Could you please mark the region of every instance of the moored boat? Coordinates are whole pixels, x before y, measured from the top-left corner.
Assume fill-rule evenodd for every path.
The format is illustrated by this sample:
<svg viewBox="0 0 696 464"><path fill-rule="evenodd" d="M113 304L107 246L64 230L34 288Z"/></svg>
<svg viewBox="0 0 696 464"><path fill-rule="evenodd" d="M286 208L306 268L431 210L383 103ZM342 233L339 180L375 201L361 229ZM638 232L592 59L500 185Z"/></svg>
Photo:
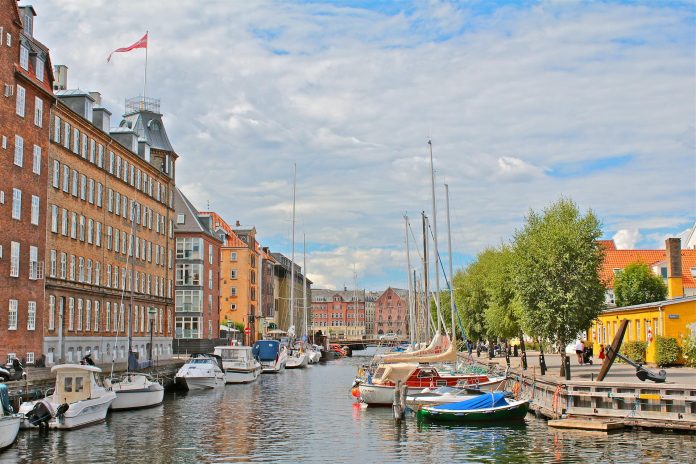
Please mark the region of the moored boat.
<svg viewBox="0 0 696 464"><path fill-rule="evenodd" d="M111 389L117 395L111 405L111 410L123 410L143 408L159 405L163 402L164 396L164 386L147 374L127 372L117 379L111 381Z"/></svg>
<svg viewBox="0 0 696 464"><path fill-rule="evenodd" d="M252 346L252 352L255 358L260 362L262 369L262 373L277 373L285 369L288 357L286 347L277 340L259 340Z"/></svg>
<svg viewBox="0 0 696 464"><path fill-rule="evenodd" d="M408 395L406 399L407 406L416 411L425 406L433 406L441 404L454 403L473 398L484 393L480 390L465 387L463 388L446 386L433 389L428 388L416 393Z"/></svg>
<svg viewBox="0 0 696 464"><path fill-rule="evenodd" d="M17 436L22 419L20 415L15 414L10 403L8 391L6 385L0 383L0 450L1 450L13 444Z"/></svg>
<svg viewBox="0 0 696 464"><path fill-rule="evenodd" d="M506 393L487 393L461 402L422 407L417 414L418 418L436 421L465 423L472 422L513 422L523 420L529 409L529 400L516 400L506 397Z"/></svg>
<svg viewBox="0 0 696 464"><path fill-rule="evenodd" d="M256 380L261 372L261 364L252 356L252 347L246 346L232 345L234 346L218 346L214 348L214 353L221 357L223 370L225 378L225 382L229 384L242 383L249 383Z"/></svg>
<svg viewBox="0 0 696 464"><path fill-rule="evenodd" d="M108 409L116 397L114 392L105 388L98 374L102 372L100 368L91 365L64 364L53 366L51 372L56 372L56 381L53 394L41 400L22 403L19 410L20 414L24 414L25 418L22 423L22 428L28 428L46 425L50 428L61 429L72 429L100 422L105 420Z"/></svg>
<svg viewBox="0 0 696 464"><path fill-rule="evenodd" d="M178 371L175 378L176 383L189 390L211 389L221 387L225 385L225 376L222 370L222 364L219 356L203 354L193 355Z"/></svg>

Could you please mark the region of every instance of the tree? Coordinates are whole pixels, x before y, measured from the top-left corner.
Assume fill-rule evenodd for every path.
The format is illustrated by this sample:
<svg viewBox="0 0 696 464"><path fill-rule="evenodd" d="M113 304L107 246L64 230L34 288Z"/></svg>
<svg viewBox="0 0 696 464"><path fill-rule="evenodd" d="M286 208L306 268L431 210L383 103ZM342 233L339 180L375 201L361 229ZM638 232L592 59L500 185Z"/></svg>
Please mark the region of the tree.
<svg viewBox="0 0 696 464"><path fill-rule="evenodd" d="M627 306L664 300L667 296L667 288L661 277L656 275L652 272L647 264L640 262L636 262L628 265L614 277L614 289L617 306Z"/></svg>
<svg viewBox="0 0 696 464"><path fill-rule="evenodd" d="M562 198L540 213L530 210L524 229L515 233L513 245L515 266L514 281L521 305L521 321L526 333L551 341L561 350L581 332L587 329L604 307L605 287L600 277L600 269L603 259L603 251L597 242L601 235L599 221L591 210L583 216L574 202L568 199Z"/></svg>
<svg viewBox="0 0 696 464"><path fill-rule="evenodd" d="M520 331L519 318L522 306L513 283L513 278L515 274L514 261L514 256L509 246L503 246L498 249L492 251L487 255L488 265L485 285L488 298L487 306L484 313L487 329L492 336L508 339L518 336Z"/></svg>
<svg viewBox="0 0 696 464"><path fill-rule="evenodd" d="M477 341L488 338L488 331L485 319L485 312L487 305L487 297L485 285L486 267L485 256L486 250L483 253L479 254L476 261L472 263L463 271L458 271L453 280L455 301L461 315L464 328L467 336L470 340Z"/></svg>

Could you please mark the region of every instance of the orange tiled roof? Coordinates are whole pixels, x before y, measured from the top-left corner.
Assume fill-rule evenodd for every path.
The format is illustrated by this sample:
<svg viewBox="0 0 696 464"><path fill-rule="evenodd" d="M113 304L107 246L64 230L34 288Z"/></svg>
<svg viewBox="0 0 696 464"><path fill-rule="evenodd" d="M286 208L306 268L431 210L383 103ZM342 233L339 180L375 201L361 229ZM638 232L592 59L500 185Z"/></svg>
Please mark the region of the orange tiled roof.
<svg viewBox="0 0 696 464"><path fill-rule="evenodd" d="M637 262L642 262L651 267L657 263L666 262L666 254L665 250L619 250L615 249L605 249L605 259L600 274L602 279L606 284L608 288L613 288L614 284L614 269L624 269L627 265ZM684 288L696 288L696 278L693 277L691 269L696 267L696 250L690 249L681 249L682 263L682 278Z"/></svg>
<svg viewBox="0 0 696 464"><path fill-rule="evenodd" d="M599 240L596 242L606 250L616 250L616 248L614 240Z"/></svg>

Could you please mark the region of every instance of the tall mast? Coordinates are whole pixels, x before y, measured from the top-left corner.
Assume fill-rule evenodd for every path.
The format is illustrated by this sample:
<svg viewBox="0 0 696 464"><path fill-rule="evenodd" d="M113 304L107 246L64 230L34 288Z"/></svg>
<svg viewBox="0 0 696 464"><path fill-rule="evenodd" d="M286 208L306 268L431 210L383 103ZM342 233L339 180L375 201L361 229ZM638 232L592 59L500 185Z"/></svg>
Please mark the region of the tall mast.
<svg viewBox="0 0 696 464"><path fill-rule="evenodd" d="M431 320L429 302L429 288L428 281L429 283L428 273L429 269L428 254L428 247L426 217L425 212L422 210L422 222L423 244L424 253L423 266L424 297L425 301L425 307L424 309L426 317L426 338L430 337L431 327L430 322Z"/></svg>
<svg viewBox="0 0 696 464"><path fill-rule="evenodd" d="M309 338L308 322L307 299L307 280L306 257L306 236L303 232L303 302L305 321L305 335Z"/></svg>
<svg viewBox="0 0 696 464"><path fill-rule="evenodd" d="M406 248L406 256L408 288L408 302L409 334L411 344L414 344L414 326L413 287L411 283L411 270L410 257L409 234L409 229L408 216L404 214L406 240L405 244Z"/></svg>
<svg viewBox="0 0 696 464"><path fill-rule="evenodd" d="M431 178L432 206L434 243L435 275L436 286L435 301L437 316L438 333L442 328L440 302L440 287L438 262L439 258L438 247L437 220L435 193L434 166L433 161L432 143L429 138L428 143L430 154Z"/></svg>
<svg viewBox="0 0 696 464"><path fill-rule="evenodd" d="M353 269L354 288L353 293L353 304L354 316L358 317L357 316L357 273L355 268L355 264L354 262ZM346 326L348 326L349 322L350 321L346 321Z"/></svg>
<svg viewBox="0 0 696 464"><path fill-rule="evenodd" d="M294 282L295 274L294 268L295 252L295 217L296 195L296 164L294 164L293 191L292 218L292 241L291 264L291 273L290 304L290 327L294 327L294 298L295 280Z"/></svg>
<svg viewBox="0 0 696 464"><path fill-rule="evenodd" d="M453 273L452 252L451 231L449 201L449 189L447 184L445 184L446 201L447 217L448 239L449 272L449 292L450 296L451 318L451 324L452 342L453 344L456 338L455 311L456 311L453 290Z"/></svg>

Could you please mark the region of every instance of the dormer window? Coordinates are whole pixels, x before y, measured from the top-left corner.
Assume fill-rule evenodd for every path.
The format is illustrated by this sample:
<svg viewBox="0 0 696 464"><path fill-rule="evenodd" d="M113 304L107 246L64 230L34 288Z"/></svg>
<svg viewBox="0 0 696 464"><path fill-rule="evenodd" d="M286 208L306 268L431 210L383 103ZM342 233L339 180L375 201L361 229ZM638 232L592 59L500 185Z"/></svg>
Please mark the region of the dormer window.
<svg viewBox="0 0 696 464"><path fill-rule="evenodd" d="M183 214L178 214L177 217L177 224L184 224L185 222L185 215Z"/></svg>
<svg viewBox="0 0 696 464"><path fill-rule="evenodd" d="M33 18L30 14L26 14L24 15L23 28L25 32L25 33L29 35L29 36L33 36Z"/></svg>
<svg viewBox="0 0 696 464"><path fill-rule="evenodd" d="M28 70L29 68L29 48L23 44L21 45L20 46L20 65L23 69Z"/></svg>
<svg viewBox="0 0 696 464"><path fill-rule="evenodd" d="M694 278L696 278L696 268L690 268L691 276Z"/></svg>
<svg viewBox="0 0 696 464"><path fill-rule="evenodd" d="M621 273L622 271L622 269L620 268L614 268L613 271L613 273L615 276Z"/></svg>
<svg viewBox="0 0 696 464"><path fill-rule="evenodd" d="M37 56L36 60L35 73L36 77L39 81L43 82L44 70L44 60L40 58Z"/></svg>

